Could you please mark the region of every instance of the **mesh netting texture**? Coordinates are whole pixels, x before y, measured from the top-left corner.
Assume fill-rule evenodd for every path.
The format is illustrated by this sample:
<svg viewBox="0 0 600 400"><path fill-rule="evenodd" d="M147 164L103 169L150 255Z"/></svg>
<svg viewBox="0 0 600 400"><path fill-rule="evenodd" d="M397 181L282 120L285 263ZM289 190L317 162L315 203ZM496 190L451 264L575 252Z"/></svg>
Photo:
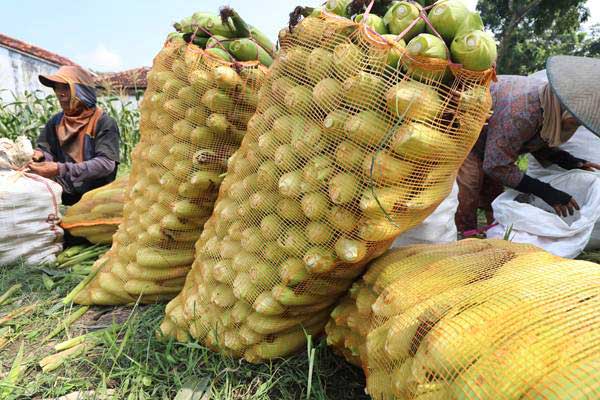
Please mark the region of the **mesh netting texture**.
<svg viewBox="0 0 600 400"><path fill-rule="evenodd" d="M259 88L267 70L257 62L231 63L214 57L203 50L180 39L170 39L155 58L153 67L148 76L148 87L141 105L141 140L134 150L132 167L123 214L123 222L114 236L112 249L94 265L97 274L88 286L78 294L75 301L81 304L123 304L139 300L144 303L171 299L180 291L194 258L194 244L201 234L203 225L211 214L228 158L237 150L246 131L247 123L255 111Z"/></svg>
<svg viewBox="0 0 600 400"><path fill-rule="evenodd" d="M109 184L85 193L79 202L68 208L60 225L72 235L78 237L82 237L95 244L108 244L112 243L112 238L122 220L125 192L128 186L128 175L124 175L113 182Z"/></svg>
<svg viewBox="0 0 600 400"><path fill-rule="evenodd" d="M240 150L232 157L212 215L196 245L196 259L181 294L168 304L161 328L164 335L186 340L193 338L218 351L255 362L291 354L305 344L306 334L321 334L334 302L346 292L368 261L384 252L396 236L423 221L449 193L457 170L474 143L490 111L489 86L494 71L475 73L452 67L447 61L411 58L402 48L373 33L367 26L325 13L307 18L281 40L281 52L261 89L257 112L251 120ZM403 68L392 68L387 64L393 57L400 58ZM455 77L451 86L444 85L449 74Z"/></svg>
<svg viewBox="0 0 600 400"><path fill-rule="evenodd" d="M529 245L519 245L504 241L474 239L447 245L414 246L395 250L373 262L363 279L355 283L350 292L333 311L326 329L328 343L349 361L364 368L367 379L367 392L375 399L591 399L600 396L600 316L597 311L600 304L600 269L597 264L560 258Z"/></svg>

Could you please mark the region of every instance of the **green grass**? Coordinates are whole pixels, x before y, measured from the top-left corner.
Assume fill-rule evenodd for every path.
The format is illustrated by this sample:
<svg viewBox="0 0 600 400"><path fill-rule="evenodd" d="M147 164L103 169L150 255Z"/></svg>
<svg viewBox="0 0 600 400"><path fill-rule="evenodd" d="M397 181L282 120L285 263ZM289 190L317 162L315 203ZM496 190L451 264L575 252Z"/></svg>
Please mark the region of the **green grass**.
<svg viewBox="0 0 600 400"><path fill-rule="evenodd" d="M24 343L24 359L27 366L25 374L12 389L9 399L44 399L53 398L77 391L93 391L97 399L102 393L110 393L116 399L173 399L183 387L197 387L198 392L208 392L211 399L369 399L364 393L364 378L362 371L349 365L331 353L322 340L317 342L312 358L306 351L290 358L262 365L255 365L216 354L195 343L182 344L171 342L162 343L156 339L155 332L162 319L164 305L121 307L93 307L67 330L44 345L42 341L75 307L54 307L82 278L64 273L53 276L54 288L48 291L42 280L43 270L18 266L0 269L0 294L17 282L23 285L22 291L13 297L14 303L0 307L0 316L16 308L37 302L48 302L36 310L11 322L10 342L0 350L0 382L8 372L20 346ZM38 365L40 359L53 353L53 345L75 336L113 325L113 321L121 324L117 331L102 335L98 345L83 356L76 358L53 372L44 373ZM311 394L306 396L312 360ZM55 273L51 268L45 272Z"/></svg>

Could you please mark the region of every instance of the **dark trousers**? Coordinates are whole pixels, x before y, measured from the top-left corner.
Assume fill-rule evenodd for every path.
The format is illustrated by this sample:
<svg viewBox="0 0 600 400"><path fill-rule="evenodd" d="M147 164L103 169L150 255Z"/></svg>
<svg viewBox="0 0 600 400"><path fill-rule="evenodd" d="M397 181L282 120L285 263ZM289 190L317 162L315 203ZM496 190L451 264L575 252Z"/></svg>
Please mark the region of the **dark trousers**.
<svg viewBox="0 0 600 400"><path fill-rule="evenodd" d="M455 219L458 231L463 232L476 229L478 228L478 222L477 211L479 207L486 212L487 224L493 223L493 216L491 204L504 190L503 185L498 181L484 174L483 170L482 161L477 155L470 153L458 172L457 182L459 187L459 204Z"/></svg>

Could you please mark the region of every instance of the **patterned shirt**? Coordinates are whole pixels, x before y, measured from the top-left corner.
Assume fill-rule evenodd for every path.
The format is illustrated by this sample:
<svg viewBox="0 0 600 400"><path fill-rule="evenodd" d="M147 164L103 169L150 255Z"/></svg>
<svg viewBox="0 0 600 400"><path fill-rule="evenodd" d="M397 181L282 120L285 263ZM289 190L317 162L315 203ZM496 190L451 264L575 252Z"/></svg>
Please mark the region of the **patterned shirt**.
<svg viewBox="0 0 600 400"><path fill-rule="evenodd" d="M499 181L506 186L516 188L524 176L515 163L521 154L531 153L544 166L554 163L563 166L567 169L572 169L579 160L567 153L554 148L549 148L540 136L543 120L543 113L539 93L540 88L544 86L546 82L533 78L506 75L498 77L498 81L492 84L491 90L493 101L493 114L484 128L472 151L483 161L483 169L485 174Z"/></svg>

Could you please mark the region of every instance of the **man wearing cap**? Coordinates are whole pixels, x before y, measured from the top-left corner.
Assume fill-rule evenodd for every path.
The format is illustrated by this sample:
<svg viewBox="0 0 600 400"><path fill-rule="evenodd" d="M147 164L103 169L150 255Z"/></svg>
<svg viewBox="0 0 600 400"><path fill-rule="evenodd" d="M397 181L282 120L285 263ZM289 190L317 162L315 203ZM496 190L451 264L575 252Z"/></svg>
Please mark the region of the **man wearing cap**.
<svg viewBox="0 0 600 400"><path fill-rule="evenodd" d="M96 105L96 94L92 75L81 67L75 66L63 66L53 75L39 75L41 84L53 88L63 111L52 117L44 127L37 141L37 148L28 166L32 172L58 182L63 188L62 202L66 205L75 204L86 192L114 181L117 171L119 160L120 133L116 121Z"/></svg>
<svg viewBox="0 0 600 400"><path fill-rule="evenodd" d="M581 124L600 136L600 59L579 57L557 56L549 59L547 64L548 82L521 76L499 76L497 82L492 85L493 113L474 147L459 172L457 181L459 186L459 205L456 217L457 228L463 232L477 229L477 208L482 207L487 213L488 223L492 222L491 203L507 186L524 193L536 195L553 207L557 214L564 216L571 215L580 207L572 196L525 174L517 168L516 161L520 155L530 153L544 166L555 164L567 170L575 169L592 170L600 169L600 164L577 158L557 147L570 139Z"/></svg>

